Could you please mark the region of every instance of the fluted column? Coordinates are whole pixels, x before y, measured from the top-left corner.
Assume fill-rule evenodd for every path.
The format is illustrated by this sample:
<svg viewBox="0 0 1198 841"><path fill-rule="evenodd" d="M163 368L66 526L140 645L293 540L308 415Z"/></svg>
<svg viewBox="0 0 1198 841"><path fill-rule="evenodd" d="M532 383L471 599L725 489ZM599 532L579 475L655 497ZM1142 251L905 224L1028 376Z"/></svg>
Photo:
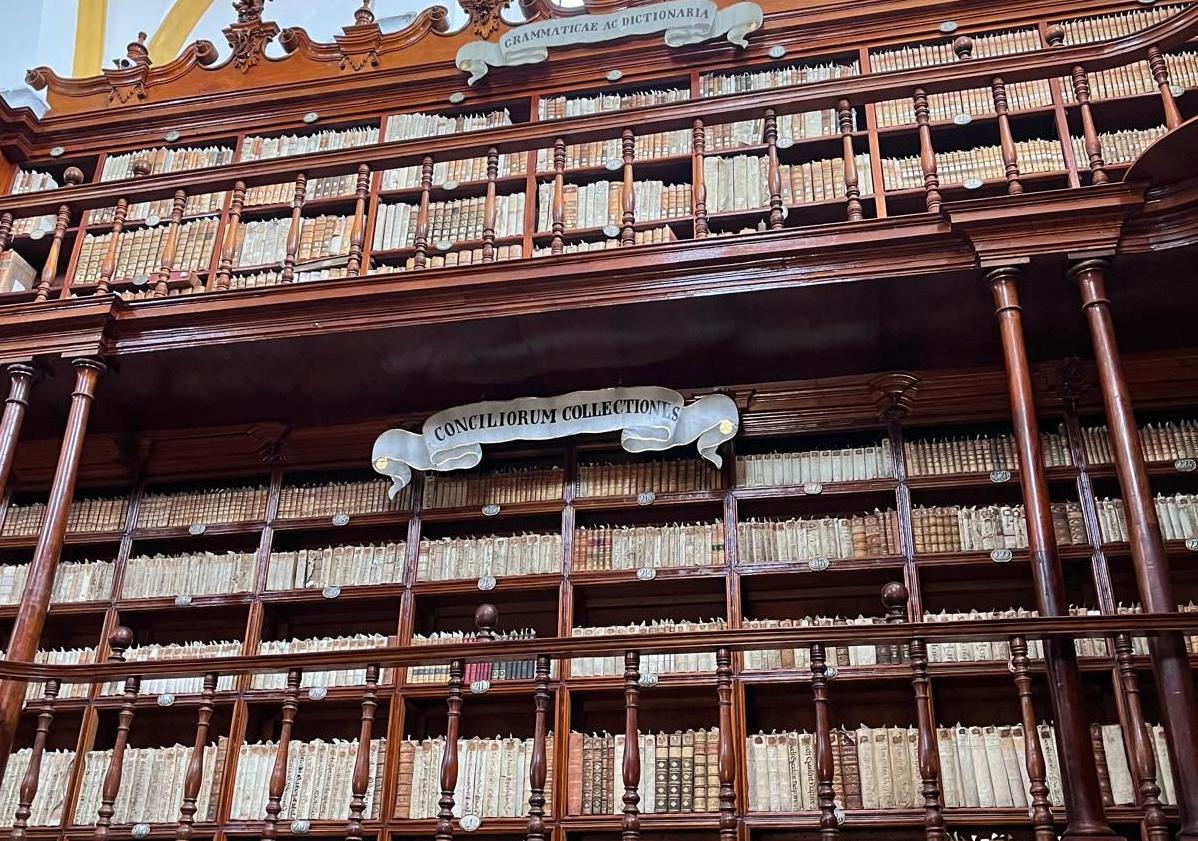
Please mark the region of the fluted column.
<svg viewBox="0 0 1198 841"><path fill-rule="evenodd" d="M1040 437L1022 325L1022 319L1016 284L1021 273L1018 268L1009 266L991 270L985 275L993 294L1006 367L1013 428L1019 455L1021 484L1026 514L1029 553L1039 614L1046 617L1067 615L1068 600L1051 517L1050 501L1040 445ZM1063 774L1068 820L1064 838L1089 837L1116 837L1105 822L1094 754L1091 747L1085 701L1073 640L1048 638L1044 641L1045 663Z"/></svg>
<svg viewBox="0 0 1198 841"><path fill-rule="evenodd" d="M1145 613L1175 613L1178 605L1144 460L1140 438L1116 340L1112 314L1104 277L1109 264L1106 259L1087 259L1074 263L1068 276L1079 284L1084 310L1088 322L1126 519L1131 554L1141 603ZM1177 797L1182 819L1182 838L1198 838L1198 707L1195 702L1194 684L1183 637L1175 632L1149 636L1148 644L1176 782Z"/></svg>
<svg viewBox="0 0 1198 841"><path fill-rule="evenodd" d="M30 566L28 577L6 650L6 659L17 662L31 662L42 634L54 580L63 544L91 407L97 383L106 366L97 359L82 358L74 361L76 378L55 476L50 490L45 516ZM11 749L24 696L25 682L18 680L0 682L0 776Z"/></svg>

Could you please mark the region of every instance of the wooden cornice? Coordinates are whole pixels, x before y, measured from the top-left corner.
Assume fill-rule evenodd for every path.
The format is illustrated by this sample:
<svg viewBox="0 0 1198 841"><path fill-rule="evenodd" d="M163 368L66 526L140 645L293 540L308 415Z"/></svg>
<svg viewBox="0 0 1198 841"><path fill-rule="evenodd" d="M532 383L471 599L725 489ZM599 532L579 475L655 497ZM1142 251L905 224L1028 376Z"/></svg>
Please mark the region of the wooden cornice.
<svg viewBox="0 0 1198 841"><path fill-rule="evenodd" d="M120 302L110 296L74 298L59 302L50 307L33 303L16 304L7 308L6 317L0 320L0 358L7 362L19 361L41 355L52 356L102 355L108 350L106 335L114 310Z"/></svg>

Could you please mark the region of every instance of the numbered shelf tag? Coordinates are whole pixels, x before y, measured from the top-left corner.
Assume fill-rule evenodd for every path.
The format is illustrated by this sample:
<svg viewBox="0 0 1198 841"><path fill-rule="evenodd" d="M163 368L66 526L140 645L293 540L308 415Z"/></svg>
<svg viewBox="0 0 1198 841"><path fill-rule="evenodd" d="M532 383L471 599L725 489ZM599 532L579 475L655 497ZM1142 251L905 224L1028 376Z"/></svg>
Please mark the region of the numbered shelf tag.
<svg viewBox="0 0 1198 841"><path fill-rule="evenodd" d="M328 689L323 686L313 686L308 691L308 696L310 700L319 701L327 697L328 693Z"/></svg>
<svg viewBox="0 0 1198 841"><path fill-rule="evenodd" d="M332 525L340 527L347 525L350 521L350 515L347 513L336 513L331 519Z"/></svg>
<svg viewBox="0 0 1198 841"><path fill-rule="evenodd" d="M331 585L323 588L321 592L323 597L330 600L337 599L341 594L341 588L335 585Z"/></svg>
<svg viewBox="0 0 1198 841"><path fill-rule="evenodd" d="M157 696L157 705L161 707L170 707L175 703L176 699L175 695L169 693L165 693Z"/></svg>
<svg viewBox="0 0 1198 841"><path fill-rule="evenodd" d="M477 695L485 694L491 688L491 684L489 680L476 680L471 683L469 687L471 693Z"/></svg>
<svg viewBox="0 0 1198 841"><path fill-rule="evenodd" d="M464 832L471 833L475 832L481 827L482 819L477 815L471 814L467 814L462 816L459 822L459 826Z"/></svg>
<svg viewBox="0 0 1198 841"><path fill-rule="evenodd" d="M477 582L477 588L482 591L489 591L494 589L497 585L497 581L495 577L490 575L486 575L479 578Z"/></svg>
<svg viewBox="0 0 1198 841"><path fill-rule="evenodd" d="M813 481L804 483L802 487L805 494L810 495L817 495L822 494L824 487L822 483Z"/></svg>
<svg viewBox="0 0 1198 841"><path fill-rule="evenodd" d="M820 572L827 570L830 566L830 560L826 558L816 558L808 560L808 566L811 571Z"/></svg>
<svg viewBox="0 0 1198 841"><path fill-rule="evenodd" d="M638 580L645 581L653 581L657 576L657 572L655 568L649 567L641 567L636 570L636 576Z"/></svg>
<svg viewBox="0 0 1198 841"><path fill-rule="evenodd" d="M650 672L641 674L638 680L638 685L643 688L652 688L658 685L659 681L659 675Z"/></svg>
<svg viewBox="0 0 1198 841"><path fill-rule="evenodd" d="M188 595L179 595L175 597L174 604L177 607L189 607L192 603L192 596Z"/></svg>
<svg viewBox="0 0 1198 841"><path fill-rule="evenodd" d="M638 505L644 506L651 505L656 499L655 493L651 491L645 491L638 494L637 499Z"/></svg>
<svg viewBox="0 0 1198 841"><path fill-rule="evenodd" d="M1009 549L993 549L990 554L991 560L996 563L1005 563L1010 562L1013 558L1013 552Z"/></svg>
<svg viewBox="0 0 1198 841"><path fill-rule="evenodd" d="M501 509L500 505L496 504L488 504L482 507L481 512L484 516L491 517L496 516L500 513Z"/></svg>
<svg viewBox="0 0 1198 841"><path fill-rule="evenodd" d="M1174 461L1173 465L1175 470L1184 473L1192 472L1198 469L1198 461L1193 458L1179 458Z"/></svg>
<svg viewBox="0 0 1198 841"><path fill-rule="evenodd" d="M201 535L206 532L207 528L206 524L194 523L187 528L190 535L197 536Z"/></svg>
<svg viewBox="0 0 1198 841"><path fill-rule="evenodd" d="M1001 484L1010 481L1011 477L1010 471L1006 470L995 470L990 472L989 478L992 483Z"/></svg>

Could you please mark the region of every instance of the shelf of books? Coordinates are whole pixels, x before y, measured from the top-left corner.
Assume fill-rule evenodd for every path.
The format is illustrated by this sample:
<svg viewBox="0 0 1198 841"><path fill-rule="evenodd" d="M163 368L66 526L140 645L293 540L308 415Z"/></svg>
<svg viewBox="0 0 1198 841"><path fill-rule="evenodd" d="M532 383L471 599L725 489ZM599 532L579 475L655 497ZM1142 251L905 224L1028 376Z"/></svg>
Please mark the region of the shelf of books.
<svg viewBox="0 0 1198 841"><path fill-rule="evenodd" d="M1014 438L1002 424L908 426L894 421L854 431L739 438L727 446L722 469L688 456L632 456L604 439L493 452L472 471L424 474L392 499L385 480L353 470L283 467L210 484L150 481L131 489L83 488L77 496L37 661L49 665L186 659L188 674L29 687L16 748L0 789L0 816L34 832L88 833L99 818L120 833L172 834L184 799L194 800L194 835L256 835L269 815L283 834L341 833L351 800L366 835L429 833L439 816L445 739L456 739L459 760L453 822L478 818L484 835L525 834L539 705L544 713L545 823L553 833L616 834L621 828L629 664L619 653L539 659L527 653L468 664L456 678L449 661L384 669L362 663L239 675L202 672L208 659L257 654L298 656L402 646L420 650L471 643L481 633L501 646L561 638L656 637L731 629L851 628L903 620L939 623L1037 618ZM640 826L644 832L713 832L725 812L753 835L811 831L820 822L813 691L827 692L835 806L849 827L915 834L923 819L912 652L907 643L862 642L735 651L724 665L713 649L645 653L635 661ZM1043 677L1043 644L990 638L928 643L919 656L930 682L944 819L953 832L1023 832L1036 797L1060 805L1062 784ZM1042 446L1071 616L1131 615L1140 612L1107 434L1098 417L1043 417ZM1175 563L1179 611L1198 611L1193 574L1198 536L1198 420L1175 413L1146 413L1141 431L1164 538ZM1074 639L1108 819L1132 827L1143 817L1127 749L1129 724L1113 637L1083 634ZM11 623L44 511L36 492L22 489L6 500L0 528L0 623ZM1144 637L1126 640L1158 766L1169 767ZM42 783L26 814L15 810L36 741ZM729 728L736 773L730 790L717 772L721 727ZM106 819L104 781L118 749L124 781ZM1034 738L1046 769L1043 781L1029 778L1028 740ZM1033 737L1011 671L1030 681ZM1167 820L1176 820L1171 777L1160 773Z"/></svg>
<svg viewBox="0 0 1198 841"><path fill-rule="evenodd" d="M7 188L10 194L42 193L84 181L113 191L110 206L18 217L0 231L0 293L9 301L46 300L108 292L136 300L493 263L925 212L942 201L1054 189L1120 177L1130 163L1166 130L1167 99L1183 119L1198 112L1198 50L1187 44L1162 54L1158 68L1145 59L1088 73L1083 88L1072 79L1049 78L891 99L838 102L837 107L800 110L769 98L812 84L1003 56L1013 61L1064 45L1084 45L1124 36L1170 19L1183 5L1161 5L1072 19L1045 19L914 43L868 43L821 55L788 55L764 65L621 79L611 84L491 100L483 96L447 109L363 114L298 125L277 125L252 131L206 130L192 143L126 140L121 152L82 151L21 163ZM677 116L696 101L755 93L773 102L747 119L694 121ZM195 173L207 186L166 191L152 200L128 201L120 193L147 175ZM544 139L538 148L488 148L495 132L523 125ZM471 156L439 157L436 138L468 133L480 138ZM295 167L270 183L252 182L255 167L291 162ZM376 166L374 150L400 143L407 164ZM627 112L624 129L589 130L590 122ZM358 153L363 161L331 167L324 160ZM569 137L544 133L559 120L570 125ZM231 166L239 173L222 183L213 174ZM1092 143L1102 150L1096 162L1087 150Z"/></svg>

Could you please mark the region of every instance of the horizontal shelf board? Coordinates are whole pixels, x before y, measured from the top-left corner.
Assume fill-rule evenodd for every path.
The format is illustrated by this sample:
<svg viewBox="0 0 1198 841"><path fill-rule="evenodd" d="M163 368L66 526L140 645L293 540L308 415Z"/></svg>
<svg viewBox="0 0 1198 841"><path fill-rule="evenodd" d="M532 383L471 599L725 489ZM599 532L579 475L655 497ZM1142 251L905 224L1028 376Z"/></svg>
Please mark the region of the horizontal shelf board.
<svg viewBox="0 0 1198 841"><path fill-rule="evenodd" d="M484 696L511 696L531 698L535 687L534 681L529 679L520 679L516 680L491 680L489 689L484 693L474 694L467 685L463 690L466 698L474 698ZM414 699L430 699L443 701L447 696L447 686L445 682L422 684L403 684L400 688L403 697ZM550 679L550 692L555 691L562 685L560 681Z"/></svg>
<svg viewBox="0 0 1198 841"><path fill-rule="evenodd" d="M636 495L622 496L576 496L573 501L574 509L582 511L622 510L642 508L647 510L670 506L680 506L722 503L726 495L724 490L701 491L655 494L651 503L641 504Z"/></svg>
<svg viewBox="0 0 1198 841"><path fill-rule="evenodd" d="M410 511L399 510L395 511L360 514L348 513L349 521L342 526L333 522L334 517L339 515L295 517L279 517L270 521L270 525L277 531L334 531L348 527L354 528L397 525L405 525L411 518Z"/></svg>
<svg viewBox="0 0 1198 841"><path fill-rule="evenodd" d="M736 498L744 500L790 498L791 497L894 492L898 488L898 482L893 479L877 479L873 480L822 482L819 493L808 493L803 484L756 487L739 487L733 491Z"/></svg>
<svg viewBox="0 0 1198 841"><path fill-rule="evenodd" d="M857 558L828 558L830 564L826 570L812 570L807 560L797 560L767 563L739 563L735 570L742 575L765 575L777 573L802 573L817 574L824 572L843 570L859 571L892 568L901 568L905 562L905 557L896 555Z"/></svg>
<svg viewBox="0 0 1198 841"><path fill-rule="evenodd" d="M560 514L565 504L563 499L541 501L501 504L494 515L483 514L483 506L451 508L429 508L420 510L420 516L423 522L455 522L469 520L477 520L482 523L513 517Z"/></svg>
<svg viewBox="0 0 1198 841"><path fill-rule="evenodd" d="M141 527L134 528L131 535L135 540L147 541L152 540L191 539L198 537L257 534L266 525L264 520L225 523L195 523L204 527L203 531L194 535L191 530L194 526L162 527L151 528Z"/></svg>
<svg viewBox="0 0 1198 841"><path fill-rule="evenodd" d="M485 194L488 183L487 179L459 182L455 189L447 189L443 184L434 184L430 190L430 201L451 200L455 198L470 198ZM376 191L382 200L393 200L412 199L418 203L423 193L422 186L414 186ZM494 181L497 192L525 187L527 178L526 174L501 176Z"/></svg>
<svg viewBox="0 0 1198 841"><path fill-rule="evenodd" d="M420 596L443 595L459 595L465 593L479 593L482 600L487 592L514 590L556 589L560 584L562 577L560 573L545 574L495 576L495 587L489 591L483 591L478 586L478 579L457 579L441 581L417 581L411 588L414 594Z"/></svg>
<svg viewBox="0 0 1198 841"><path fill-rule="evenodd" d="M579 570L571 573L570 579L576 586L615 584L632 584L641 583L637 568L614 570ZM723 578L728 572L730 568L726 565L693 567L663 567L653 568L655 574L653 580L704 579Z"/></svg>
<svg viewBox="0 0 1198 841"><path fill-rule="evenodd" d="M525 835L528 830L526 817L509 818L483 817L476 833L482 835L498 834L503 835ZM388 827L391 834L431 837L435 832L436 820L431 818L423 819L397 818L391 820ZM544 820L547 830L557 825L550 815L546 815ZM460 828L458 818L453 821L454 832L465 834ZM340 830L344 833L344 821Z"/></svg>
<svg viewBox="0 0 1198 841"><path fill-rule="evenodd" d="M317 587L283 590L268 590L261 593L257 599L266 604L277 604L281 605L315 603L330 601L351 601L359 599L394 598L398 600L408 588L402 583L390 583L388 584L356 585L341 585L339 594L335 598L330 598L324 594L324 587Z"/></svg>
<svg viewBox="0 0 1198 841"><path fill-rule="evenodd" d="M119 543L122 537L122 532L116 531L105 531L103 532L68 532L65 537L65 545L85 545ZM30 548L35 547L40 537L36 534L28 535L8 536L0 537L0 549L21 548Z"/></svg>

